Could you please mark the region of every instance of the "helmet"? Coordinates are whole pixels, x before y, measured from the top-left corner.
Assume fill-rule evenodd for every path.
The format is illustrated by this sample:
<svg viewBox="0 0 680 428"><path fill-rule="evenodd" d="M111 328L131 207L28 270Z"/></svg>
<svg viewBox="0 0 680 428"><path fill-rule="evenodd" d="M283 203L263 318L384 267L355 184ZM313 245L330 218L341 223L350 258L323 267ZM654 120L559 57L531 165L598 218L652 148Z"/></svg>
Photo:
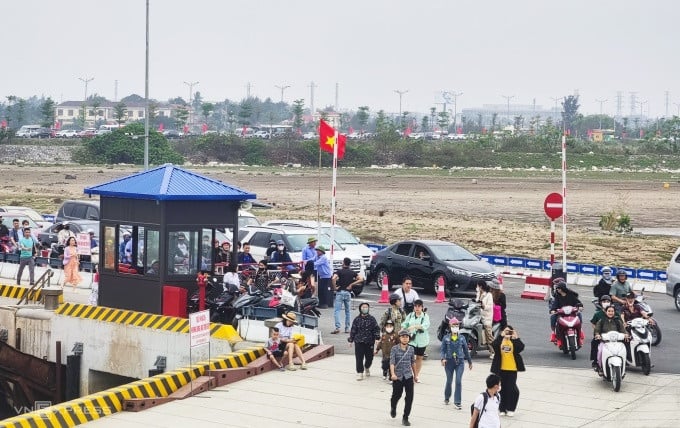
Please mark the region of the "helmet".
<svg viewBox="0 0 680 428"><path fill-rule="evenodd" d="M618 268L616 272L616 276L618 277L622 275L626 276L626 278L628 277L627 273L624 268Z"/></svg>
<svg viewBox="0 0 680 428"><path fill-rule="evenodd" d="M455 317L453 317L449 320L449 324L452 325L457 325L461 322Z"/></svg>
<svg viewBox="0 0 680 428"><path fill-rule="evenodd" d="M390 305L394 305L397 301L401 301L401 296L395 293L392 293L389 299Z"/></svg>
<svg viewBox="0 0 680 428"><path fill-rule="evenodd" d="M611 267L607 266L604 266L601 270L602 273L608 272L609 273L613 272L612 271Z"/></svg>
<svg viewBox="0 0 680 428"><path fill-rule="evenodd" d="M600 302L605 301L610 301L611 303L611 297L609 295L605 294L606 295L602 295L599 300Z"/></svg>
<svg viewBox="0 0 680 428"><path fill-rule="evenodd" d="M566 292L568 289L566 282L565 283L563 279L562 281L557 282L555 285L555 289L558 290L562 290Z"/></svg>

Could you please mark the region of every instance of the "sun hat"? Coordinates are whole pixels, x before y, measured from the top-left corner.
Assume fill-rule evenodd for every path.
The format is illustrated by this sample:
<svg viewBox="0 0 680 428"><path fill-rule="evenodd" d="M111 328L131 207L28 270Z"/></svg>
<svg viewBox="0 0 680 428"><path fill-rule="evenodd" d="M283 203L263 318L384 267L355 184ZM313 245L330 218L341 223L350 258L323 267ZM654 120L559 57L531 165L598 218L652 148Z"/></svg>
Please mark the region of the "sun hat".
<svg viewBox="0 0 680 428"><path fill-rule="evenodd" d="M309 237L307 241L308 244L314 242L318 241L317 240L317 238L313 237Z"/></svg>
<svg viewBox="0 0 680 428"><path fill-rule="evenodd" d="M316 251L318 251L325 254L326 250L323 246L317 246L319 247L315 247Z"/></svg>
<svg viewBox="0 0 680 428"><path fill-rule="evenodd" d="M450 325L457 325L461 322L455 317L454 317L450 319L449 322Z"/></svg>
<svg viewBox="0 0 680 428"><path fill-rule="evenodd" d="M296 314L293 312L286 312L288 313L284 313L282 316L284 319L292 322L295 323L297 322L296 318Z"/></svg>

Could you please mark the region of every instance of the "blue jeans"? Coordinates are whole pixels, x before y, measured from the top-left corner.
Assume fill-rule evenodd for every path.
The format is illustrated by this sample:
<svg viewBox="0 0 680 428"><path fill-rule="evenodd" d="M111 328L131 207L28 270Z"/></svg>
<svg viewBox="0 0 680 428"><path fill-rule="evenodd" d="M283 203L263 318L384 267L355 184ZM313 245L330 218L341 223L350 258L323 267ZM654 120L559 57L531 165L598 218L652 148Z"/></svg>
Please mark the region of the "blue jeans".
<svg viewBox="0 0 680 428"><path fill-rule="evenodd" d="M455 360L451 358L447 358L445 363L446 381L444 395L445 400L449 400L451 395L452 378L455 370L455 381L454 404L461 405L461 393L462 387L461 383L462 377L465 367L465 360L462 358L456 366Z"/></svg>
<svg viewBox="0 0 680 428"><path fill-rule="evenodd" d="M343 290L337 292L335 297L334 306L334 311L335 327L338 331L341 327L340 314L341 309L344 304L345 314L345 329L349 331L350 325L350 309L351 295L349 291Z"/></svg>

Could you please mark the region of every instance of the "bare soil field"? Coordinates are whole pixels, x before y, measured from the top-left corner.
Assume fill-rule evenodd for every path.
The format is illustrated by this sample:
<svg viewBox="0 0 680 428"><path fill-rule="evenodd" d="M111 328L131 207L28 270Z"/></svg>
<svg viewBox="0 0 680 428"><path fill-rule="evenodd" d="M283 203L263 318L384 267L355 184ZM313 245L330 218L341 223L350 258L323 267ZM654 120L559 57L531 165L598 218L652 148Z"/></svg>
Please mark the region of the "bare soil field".
<svg viewBox="0 0 680 428"><path fill-rule="evenodd" d="M550 223L543 211L543 201L548 193L561 191L561 180L557 174L528 178L502 177L478 171L464 177L424 171L372 169L340 169L337 181L337 221L352 231L365 242L388 244L405 238L454 240L476 253L518 256L549 259ZM679 228L680 185L673 183L665 189L661 180L621 180L607 175L600 179L573 179L568 176L568 195L567 257L568 261L661 269L665 269L672 254L680 243L680 238L669 236L648 236L601 231L598 225L601 216L613 209L628 214L634 227ZM278 218L316 219L320 211L321 221L328 221L330 212L331 171L306 168L219 167L188 167L202 174L257 194L258 199L273 205L273 209L253 211L262 220ZM2 165L2 171L5 178L0 186L0 205L29 205L41 212L55 212L62 200L85 197L83 188L138 172L139 168L130 166L98 167L61 166L56 167ZM558 219L556 238L556 258L561 258L561 219ZM76 179L65 179L67 174L74 175Z"/></svg>

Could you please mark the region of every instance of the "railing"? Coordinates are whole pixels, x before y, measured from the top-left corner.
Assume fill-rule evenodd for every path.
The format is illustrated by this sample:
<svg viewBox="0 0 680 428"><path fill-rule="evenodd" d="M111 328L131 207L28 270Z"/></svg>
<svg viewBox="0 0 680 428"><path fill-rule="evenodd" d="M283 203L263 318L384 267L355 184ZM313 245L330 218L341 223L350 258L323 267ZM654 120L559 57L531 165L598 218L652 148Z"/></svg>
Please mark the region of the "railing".
<svg viewBox="0 0 680 428"><path fill-rule="evenodd" d="M17 303L18 306L24 302L24 304L28 304L29 300L37 303L38 301L37 297L41 289L44 288L45 282L49 288L50 284L50 279L54 274L52 269L47 269L38 279L27 291Z"/></svg>

